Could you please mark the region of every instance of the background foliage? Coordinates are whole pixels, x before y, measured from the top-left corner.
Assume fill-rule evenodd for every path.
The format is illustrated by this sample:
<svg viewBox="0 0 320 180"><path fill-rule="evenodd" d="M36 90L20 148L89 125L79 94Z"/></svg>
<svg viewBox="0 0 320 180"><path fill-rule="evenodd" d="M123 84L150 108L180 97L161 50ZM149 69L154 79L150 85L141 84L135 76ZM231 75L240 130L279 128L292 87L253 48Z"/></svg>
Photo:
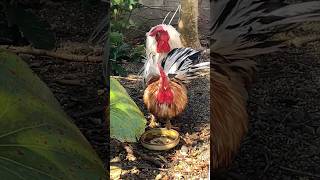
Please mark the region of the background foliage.
<svg viewBox="0 0 320 180"><path fill-rule="evenodd" d="M55 38L55 34L52 32L49 24L37 16L31 11L28 8L25 4L20 3L20 1L0 1L0 18L1 16L0 25L0 44L20 45L24 45L31 44L33 47L41 49L54 49L56 41Z"/></svg>
<svg viewBox="0 0 320 180"><path fill-rule="evenodd" d="M122 62L127 61L131 62L140 60L144 51L144 45L131 45L125 41L124 32L133 27L137 26L130 17L133 10L137 9L141 6L138 2L138 0L111 0L111 31L110 36L111 46L110 53L111 51L110 58L112 73L112 75L122 75L122 76L126 75L126 71L121 65Z"/></svg>

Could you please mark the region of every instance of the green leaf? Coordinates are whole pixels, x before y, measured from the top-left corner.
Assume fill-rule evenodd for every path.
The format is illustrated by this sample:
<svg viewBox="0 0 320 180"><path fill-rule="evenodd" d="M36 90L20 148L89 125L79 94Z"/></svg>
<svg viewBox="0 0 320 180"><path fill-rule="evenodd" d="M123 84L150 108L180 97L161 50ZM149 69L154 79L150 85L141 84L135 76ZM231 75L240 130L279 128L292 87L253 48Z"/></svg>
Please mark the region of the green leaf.
<svg viewBox="0 0 320 180"><path fill-rule="evenodd" d="M146 123L146 119L145 119L143 114L135 103L128 94L122 85L115 79L111 77L110 80L110 136L122 142L136 142L140 137L144 131Z"/></svg>
<svg viewBox="0 0 320 180"><path fill-rule="evenodd" d="M122 34L118 32L110 32L110 42L114 45L118 45L123 43L123 34Z"/></svg>
<svg viewBox="0 0 320 180"><path fill-rule="evenodd" d="M124 0L112 0L113 5L114 4L118 4L118 5L124 2L122 1Z"/></svg>
<svg viewBox="0 0 320 180"><path fill-rule="evenodd" d="M42 21L36 16L32 13L26 10L19 6L14 6L12 5L8 7L7 12L7 16L8 20L12 26L14 24L18 26L20 31L23 35L35 48L52 50L55 46L55 37L54 33L50 30L50 25L47 23Z"/></svg>
<svg viewBox="0 0 320 180"><path fill-rule="evenodd" d="M128 55L131 50L131 46L129 44L125 43L122 44L116 48L117 52L117 57L119 58L124 57L128 57Z"/></svg>
<svg viewBox="0 0 320 180"><path fill-rule="evenodd" d="M143 45L138 45L132 50L134 51L132 51L130 56L131 56L132 61L136 62L140 62L142 60L144 52L145 52L145 46Z"/></svg>
<svg viewBox="0 0 320 180"><path fill-rule="evenodd" d="M95 180L106 179L106 173L103 167L103 164L88 142L71 120L64 112L50 90L29 68L25 62L15 55L0 50L0 175L1 179L26 179L39 180L62 179L66 180L81 179L89 179Z"/></svg>

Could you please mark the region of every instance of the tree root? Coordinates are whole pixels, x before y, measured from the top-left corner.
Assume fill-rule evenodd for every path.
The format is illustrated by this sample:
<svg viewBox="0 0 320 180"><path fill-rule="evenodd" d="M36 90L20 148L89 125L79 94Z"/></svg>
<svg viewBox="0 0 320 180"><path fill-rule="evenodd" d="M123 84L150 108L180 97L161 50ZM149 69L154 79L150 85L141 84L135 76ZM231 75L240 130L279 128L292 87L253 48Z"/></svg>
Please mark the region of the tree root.
<svg viewBox="0 0 320 180"><path fill-rule="evenodd" d="M20 47L12 46L6 46L2 45L1 47L0 45L0 49L8 50L8 51L19 54L19 53L24 54L28 54L38 56L43 56L56 58L68 61L79 62L83 62L98 63L102 62L102 56L98 56L82 55L70 54L70 53L46 50L42 49L36 49L29 46Z"/></svg>

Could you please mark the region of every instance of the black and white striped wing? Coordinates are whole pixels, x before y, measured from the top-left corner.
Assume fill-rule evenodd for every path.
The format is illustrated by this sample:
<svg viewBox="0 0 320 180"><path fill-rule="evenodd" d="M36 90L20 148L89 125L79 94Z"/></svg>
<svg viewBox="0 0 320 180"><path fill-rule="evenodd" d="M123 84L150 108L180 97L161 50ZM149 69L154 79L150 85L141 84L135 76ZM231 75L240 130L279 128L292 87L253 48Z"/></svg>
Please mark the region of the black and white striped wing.
<svg viewBox="0 0 320 180"><path fill-rule="evenodd" d="M193 49L191 48L176 48L169 52L166 58L165 58L161 61L161 65L163 68L165 72L169 77L173 77L183 81L186 81L196 76L196 72L202 69L209 69L210 65L210 63L209 62L197 63L199 62L201 58L200 59L201 52Z"/></svg>
<svg viewBox="0 0 320 180"><path fill-rule="evenodd" d="M313 1L288 5L279 0L213 0L211 3L211 15L212 19L210 23L211 43L210 47L211 51L222 55L229 60L245 59L259 55L274 52L285 46L285 44L281 41L272 41L272 36L292 28L298 23L310 21L320 21L320 1Z"/></svg>

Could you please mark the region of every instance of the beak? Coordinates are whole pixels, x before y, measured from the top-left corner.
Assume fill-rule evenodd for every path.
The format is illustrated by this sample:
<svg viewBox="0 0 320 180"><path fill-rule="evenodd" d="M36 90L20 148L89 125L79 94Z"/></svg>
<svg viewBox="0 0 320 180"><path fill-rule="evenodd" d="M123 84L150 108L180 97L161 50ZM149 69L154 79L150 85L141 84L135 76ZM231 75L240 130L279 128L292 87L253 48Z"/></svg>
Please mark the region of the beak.
<svg viewBox="0 0 320 180"><path fill-rule="evenodd" d="M155 35L159 32L155 31L152 31L147 33L148 35L149 36L153 36L151 37L157 36Z"/></svg>

